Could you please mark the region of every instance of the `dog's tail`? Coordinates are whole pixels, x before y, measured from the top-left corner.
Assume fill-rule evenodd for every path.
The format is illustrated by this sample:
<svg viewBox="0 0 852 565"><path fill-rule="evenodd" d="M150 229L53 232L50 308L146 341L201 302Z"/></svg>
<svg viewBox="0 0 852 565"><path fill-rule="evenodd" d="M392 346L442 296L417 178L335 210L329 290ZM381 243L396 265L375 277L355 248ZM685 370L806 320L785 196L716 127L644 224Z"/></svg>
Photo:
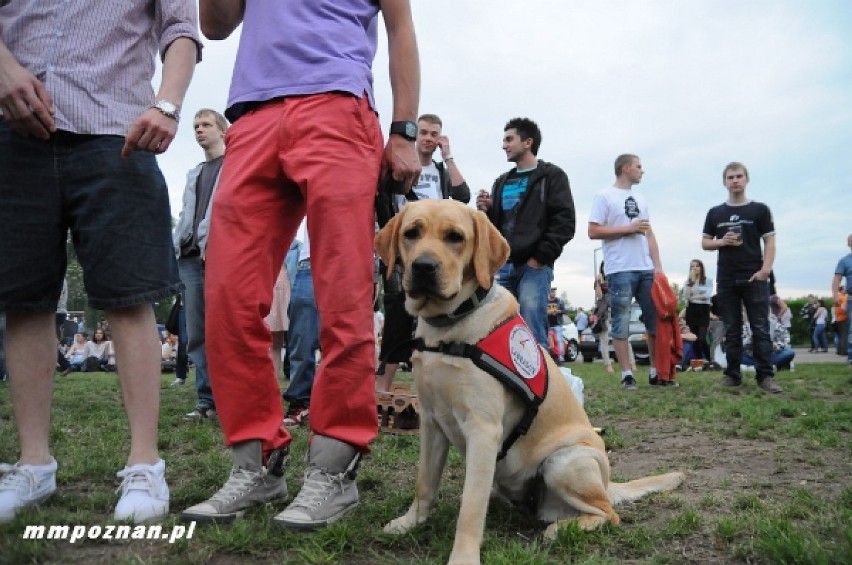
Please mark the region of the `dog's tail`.
<svg viewBox="0 0 852 565"><path fill-rule="evenodd" d="M650 493L670 491L678 487L685 479L685 474L678 472L673 472L665 474L647 477L630 481L626 483L610 483L607 490L612 503L614 505L635 500Z"/></svg>

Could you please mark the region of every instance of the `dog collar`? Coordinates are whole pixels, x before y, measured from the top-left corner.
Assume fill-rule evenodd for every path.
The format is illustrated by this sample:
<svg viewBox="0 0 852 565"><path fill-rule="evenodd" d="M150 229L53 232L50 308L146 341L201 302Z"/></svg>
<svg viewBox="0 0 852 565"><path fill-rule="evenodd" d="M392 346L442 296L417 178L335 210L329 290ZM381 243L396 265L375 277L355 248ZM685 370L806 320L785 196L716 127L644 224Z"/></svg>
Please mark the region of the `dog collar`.
<svg viewBox="0 0 852 565"><path fill-rule="evenodd" d="M431 317L424 317L423 320L433 327L446 327L452 325L477 309L488 294L490 290L483 287L479 286L471 297L462 303L454 312Z"/></svg>

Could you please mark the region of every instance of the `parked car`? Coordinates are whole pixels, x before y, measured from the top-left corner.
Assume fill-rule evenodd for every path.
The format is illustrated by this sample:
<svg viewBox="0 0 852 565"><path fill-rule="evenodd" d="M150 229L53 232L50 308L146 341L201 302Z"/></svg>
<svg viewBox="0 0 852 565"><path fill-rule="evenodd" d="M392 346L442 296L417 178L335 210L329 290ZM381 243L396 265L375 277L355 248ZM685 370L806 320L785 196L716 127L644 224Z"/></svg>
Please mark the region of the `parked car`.
<svg viewBox="0 0 852 565"><path fill-rule="evenodd" d="M649 363L649 354L646 329L641 317L641 310L638 303L631 304L628 339L632 347L637 363ZM592 333L591 328L586 328L580 336L579 347L584 362L588 363L601 358L599 343L599 336ZM612 341L610 335L610 357L615 358L615 353L612 347Z"/></svg>
<svg viewBox="0 0 852 565"><path fill-rule="evenodd" d="M564 359L568 362L574 362L579 356L580 351L579 344L580 342L579 333L575 324L566 315L565 318L568 321L562 327L562 332L564 344Z"/></svg>

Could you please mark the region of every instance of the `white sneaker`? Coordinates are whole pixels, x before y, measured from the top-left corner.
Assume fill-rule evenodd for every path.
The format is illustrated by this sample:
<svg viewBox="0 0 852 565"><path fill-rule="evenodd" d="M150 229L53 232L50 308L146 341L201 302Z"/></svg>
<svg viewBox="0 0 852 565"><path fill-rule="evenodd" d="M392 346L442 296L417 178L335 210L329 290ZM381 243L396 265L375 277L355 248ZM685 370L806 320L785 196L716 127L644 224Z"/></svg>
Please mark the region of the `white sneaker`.
<svg viewBox="0 0 852 565"><path fill-rule="evenodd" d="M118 477L124 480L117 491L121 491L122 495L115 508L114 519L118 521L123 520L128 520L139 523L161 520L169 513L169 491L165 478L165 462L161 459L154 465L146 465L142 464L126 467L117 473Z"/></svg>
<svg viewBox="0 0 852 565"><path fill-rule="evenodd" d="M14 464L16 465L0 464L0 517L0 523L11 522L21 508L38 504L52 495L56 489L56 478L57 462L51 458L51 463L41 466Z"/></svg>
<svg viewBox="0 0 852 565"><path fill-rule="evenodd" d="M176 378L175 379L170 385L171 386L177 386L184 385L186 379Z"/></svg>

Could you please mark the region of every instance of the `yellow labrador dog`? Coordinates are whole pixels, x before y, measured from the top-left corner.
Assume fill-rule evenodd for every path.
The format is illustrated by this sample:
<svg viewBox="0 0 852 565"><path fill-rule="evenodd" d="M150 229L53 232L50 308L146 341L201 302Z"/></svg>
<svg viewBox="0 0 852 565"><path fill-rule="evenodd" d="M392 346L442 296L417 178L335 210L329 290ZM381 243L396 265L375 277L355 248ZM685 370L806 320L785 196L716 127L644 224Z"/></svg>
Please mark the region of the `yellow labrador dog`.
<svg viewBox="0 0 852 565"><path fill-rule="evenodd" d="M575 520L586 531L606 523L619 524L619 517L612 506L652 492L673 490L685 479L682 473L671 473L618 484L610 482L610 468L604 445L558 368L547 355L540 356L548 377L547 391L528 430L505 451L507 438L517 434L517 424L528 414L526 401L468 358L440 351L442 344L475 344L519 311L518 303L508 291L492 282L492 277L508 258L508 244L484 214L455 201L427 200L407 204L375 237L377 251L390 270L398 260L403 264L407 311L418 317L417 336L421 343L411 360L421 409L420 455L414 502L406 513L385 526L385 532L401 535L426 520L437 504L440 479L450 444L456 447L464 457L466 466L461 504L450 564L480 563L479 554L489 499L492 495L532 509L540 520L551 523L544 532L548 539L555 538L559 526Z"/></svg>

